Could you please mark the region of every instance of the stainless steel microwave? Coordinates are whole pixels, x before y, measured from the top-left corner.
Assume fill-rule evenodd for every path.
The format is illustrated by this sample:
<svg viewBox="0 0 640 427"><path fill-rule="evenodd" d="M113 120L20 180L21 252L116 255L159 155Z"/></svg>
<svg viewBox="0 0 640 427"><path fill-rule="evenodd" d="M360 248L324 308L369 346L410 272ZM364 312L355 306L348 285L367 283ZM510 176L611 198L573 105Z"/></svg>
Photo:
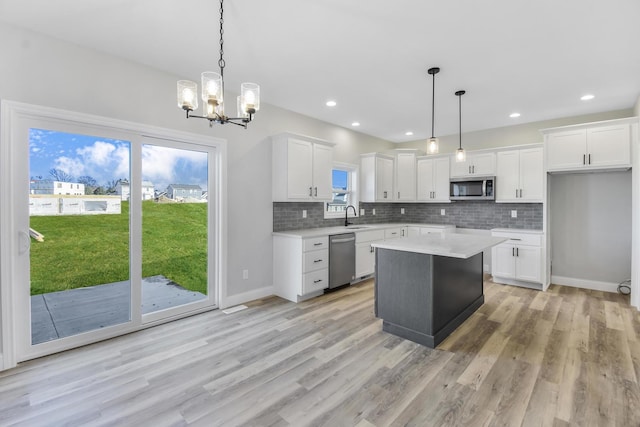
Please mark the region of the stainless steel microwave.
<svg viewBox="0 0 640 427"><path fill-rule="evenodd" d="M495 200L495 177L491 176L492 177L476 177L454 178L450 178L450 200Z"/></svg>

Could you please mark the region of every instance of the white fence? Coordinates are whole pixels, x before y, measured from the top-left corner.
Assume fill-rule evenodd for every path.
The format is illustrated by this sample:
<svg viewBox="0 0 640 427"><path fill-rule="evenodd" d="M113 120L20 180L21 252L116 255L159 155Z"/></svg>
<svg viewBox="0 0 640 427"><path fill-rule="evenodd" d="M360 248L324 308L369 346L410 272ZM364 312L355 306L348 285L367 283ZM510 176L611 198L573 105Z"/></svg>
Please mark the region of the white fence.
<svg viewBox="0 0 640 427"><path fill-rule="evenodd" d="M121 200L120 196L64 196L42 195L29 195L29 215L35 216L74 215L116 214L121 214Z"/></svg>

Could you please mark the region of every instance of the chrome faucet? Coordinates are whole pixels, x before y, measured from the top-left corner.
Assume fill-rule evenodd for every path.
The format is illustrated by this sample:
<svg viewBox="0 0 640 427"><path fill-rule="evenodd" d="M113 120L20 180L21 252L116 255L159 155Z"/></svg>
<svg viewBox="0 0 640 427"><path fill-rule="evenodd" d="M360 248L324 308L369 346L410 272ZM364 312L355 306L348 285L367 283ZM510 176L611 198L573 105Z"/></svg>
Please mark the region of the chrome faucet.
<svg viewBox="0 0 640 427"><path fill-rule="evenodd" d="M357 216L356 208L352 205L348 205L345 210L345 227L346 227L352 223L348 222L348 212L349 208L352 208L354 213L354 217L358 217Z"/></svg>

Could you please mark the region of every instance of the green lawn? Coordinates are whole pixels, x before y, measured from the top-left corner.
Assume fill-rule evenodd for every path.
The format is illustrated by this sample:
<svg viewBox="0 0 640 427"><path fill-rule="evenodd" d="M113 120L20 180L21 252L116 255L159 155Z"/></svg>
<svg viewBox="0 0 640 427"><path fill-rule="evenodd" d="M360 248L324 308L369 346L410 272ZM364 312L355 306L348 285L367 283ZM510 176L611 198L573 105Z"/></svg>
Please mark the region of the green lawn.
<svg viewBox="0 0 640 427"><path fill-rule="evenodd" d="M120 215L31 216L29 226L45 236L45 242L37 242L32 239L31 250L31 295L128 280L129 276L129 204L123 201ZM207 235L207 205L202 203L159 204L146 200L143 204L142 277L163 275L187 289L206 293Z"/></svg>

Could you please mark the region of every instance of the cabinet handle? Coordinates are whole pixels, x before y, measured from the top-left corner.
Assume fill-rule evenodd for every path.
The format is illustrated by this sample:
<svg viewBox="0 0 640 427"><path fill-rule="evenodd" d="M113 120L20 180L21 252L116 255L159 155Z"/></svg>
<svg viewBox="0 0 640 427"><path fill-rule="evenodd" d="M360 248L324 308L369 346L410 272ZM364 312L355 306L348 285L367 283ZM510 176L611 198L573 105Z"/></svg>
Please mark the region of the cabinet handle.
<svg viewBox="0 0 640 427"><path fill-rule="evenodd" d="M370 253L373 253L374 252L374 248L370 245Z"/></svg>
<svg viewBox="0 0 640 427"><path fill-rule="evenodd" d="M324 244L321 242L317 242L319 243L314 243L314 246L320 246Z"/></svg>
<svg viewBox="0 0 640 427"><path fill-rule="evenodd" d="M471 166L470 165L468 166L469 174L471 174Z"/></svg>
<svg viewBox="0 0 640 427"><path fill-rule="evenodd" d="M589 153L588 158L588 163L590 166L591 162L591 156Z"/></svg>
<svg viewBox="0 0 640 427"><path fill-rule="evenodd" d="M313 281L315 282L313 283L317 283L322 282L322 279L318 279Z"/></svg>
<svg viewBox="0 0 640 427"><path fill-rule="evenodd" d="M587 164L586 163L586 156L587 155L583 154L583 165Z"/></svg>
<svg viewBox="0 0 640 427"><path fill-rule="evenodd" d="M516 248L516 256L519 257L519 248Z"/></svg>
<svg viewBox="0 0 640 427"><path fill-rule="evenodd" d="M520 241L523 239L517 238L511 238L509 240L516 241Z"/></svg>
<svg viewBox="0 0 640 427"><path fill-rule="evenodd" d="M312 187L309 187L309 196L312 196Z"/></svg>
<svg viewBox="0 0 640 427"><path fill-rule="evenodd" d="M398 192L398 199L400 199L400 192Z"/></svg>
<svg viewBox="0 0 640 427"><path fill-rule="evenodd" d="M383 194L383 195L386 200L387 196L387 191L384 191Z"/></svg>
<svg viewBox="0 0 640 427"><path fill-rule="evenodd" d="M522 191L524 190L520 189L520 198L524 197L522 195Z"/></svg>
<svg viewBox="0 0 640 427"><path fill-rule="evenodd" d="M516 196L514 197L518 198L518 189L516 189Z"/></svg>
<svg viewBox="0 0 640 427"><path fill-rule="evenodd" d="M405 236L405 231L403 228L402 232L402 236Z"/></svg>
<svg viewBox="0 0 640 427"><path fill-rule="evenodd" d="M319 260L314 260L314 263L318 263L324 261L321 259L317 259Z"/></svg>
<svg viewBox="0 0 640 427"><path fill-rule="evenodd" d="M515 248L512 248L512 256L515 256Z"/></svg>
<svg viewBox="0 0 640 427"><path fill-rule="evenodd" d="M473 165L472 167L472 171L475 175L475 165Z"/></svg>
<svg viewBox="0 0 640 427"><path fill-rule="evenodd" d="M314 196L316 196L317 198L318 192L317 187L315 187L314 190Z"/></svg>

